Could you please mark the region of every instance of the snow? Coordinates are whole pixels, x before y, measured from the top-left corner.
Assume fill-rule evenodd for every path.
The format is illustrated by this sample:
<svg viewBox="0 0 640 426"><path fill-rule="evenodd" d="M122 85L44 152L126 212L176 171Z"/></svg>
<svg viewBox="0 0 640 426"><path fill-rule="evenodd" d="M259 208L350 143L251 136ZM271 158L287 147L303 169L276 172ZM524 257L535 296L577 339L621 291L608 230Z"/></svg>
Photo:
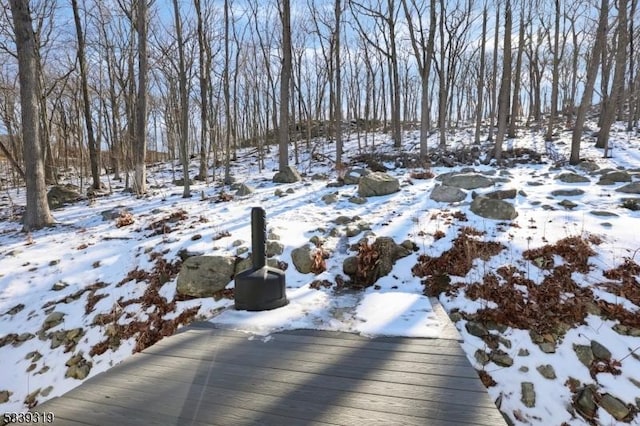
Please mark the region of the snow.
<svg viewBox="0 0 640 426"><path fill-rule="evenodd" d="M295 184L277 185L270 181L278 161L274 151L266 160L267 168L260 172L252 155L241 150L231 172L238 180L255 188L255 193L226 202L214 202L223 186L196 181L191 199L182 199L182 188L172 186L171 164L150 168L148 181L157 186L142 200L116 189L111 196L80 202L53 212L58 225L26 235L20 232L20 223L7 219L3 209L10 208L5 197L0 208L0 294L0 340L14 334L31 333L34 337L0 346L0 391L10 391L7 403L0 403L2 412L27 410L25 401L32 392L39 403L63 394L84 381L65 377L67 360L79 352L92 363L89 378L132 356L138 335L124 338L100 354L91 355L92 348L107 340L110 328L149 320L159 313L164 321L176 319L181 312L196 308L195 319L269 338L270 333L299 328L352 332L367 336L403 336L434 339L443 335L444 321L436 316L421 279L410 271L422 253L435 258L450 250L462 226L485 232L478 240L501 242L507 249L485 260L476 259L466 276L450 276L452 284L460 285L458 292L441 294L438 301L447 312L469 315L498 306L492 301L468 298L464 287L505 265L515 265L537 284L551 273L522 258L523 251L553 243L565 237L596 235L603 240L589 260L591 271L571 274L578 286L592 289L596 299L623 305L630 313L640 310L630 299L612 294L599 284L606 281L601 272L619 266L625 258L633 258L640 247L639 213L620 207L620 198L632 195L614 193L615 186L597 186L597 177L591 176L591 183L567 184L554 179L561 172L578 170L567 166L557 169L551 163L518 165L506 171L495 166L475 165L474 170L508 178L508 182L497 182L494 189L514 188L527 192L511 200L519 213L514 226L474 215L469 209L471 195L463 202L450 205L433 201L428 196L437 181L413 179L410 170L385 162L401 183L400 193L369 198L366 204L351 204L349 197L357 195L357 186L327 187L327 180L306 179ZM609 393L630 406L640 402L640 388L629 379L640 380L640 337L621 335L612 328L618 323L590 313L584 323L573 327L557 342L555 353L546 353L533 343L528 330L507 328L498 347L513 359L512 367L502 367L491 361L482 367L474 356L478 349L488 351L486 341L468 333L464 317L455 323L463 339L462 346L473 366L490 374L497 384L487 389L502 411L518 424L557 424L582 425L590 423L571 409L573 395L566 384L570 377L584 384L597 383L599 393ZM152 273L158 256L172 263L181 249L207 254L236 255L235 241L251 246L250 211L255 205L265 208L268 229L278 235L285 251L276 258L287 263L286 278L288 305L271 311L251 312L233 310L233 300L208 298L175 301L175 309L161 311L160 307L142 303L150 284L129 274L136 269ZM349 238L328 233L335 225L332 221L343 214L371 224L369 242L380 236L392 237L397 243L410 239L419 250L397 261L392 272L364 290L312 287L314 279L334 283L345 258L356 254L347 248L366 236L366 232ZM602 153L585 142L582 155L604 168L640 170L640 138L616 131L612 136L613 158L602 159ZM323 248L330 252L326 271L316 276L297 272L291 261L291 250L308 243L313 235L324 238ZM588 345L593 339L604 345L620 363L618 376L604 371L594 379L576 356L573 345ZM52 349L48 333L81 328L85 333L69 352L64 344ZM136 222L118 229L113 220L103 221L100 212L117 207L128 207ZM311 161L302 145L299 169L311 176L317 172L333 176L330 163ZM148 227L181 208L188 218L171 224L173 232L157 235ZM579 205L570 211L556 205L563 197L550 197L554 189L580 188L586 193L568 198ZM542 136L532 133L510 142L512 146L545 152ZM535 407L526 407L521 400L521 382L533 382L536 395ZM44 319L53 311L65 313L63 322L41 334ZM176 277L158 287L158 293L169 302L174 301ZM375 135L376 152L395 153L387 135ZM599 407L595 421L599 424L624 424ZM550 364L558 377L546 380L537 370L538 366ZM566 157L571 136L563 134L555 148ZM346 137L346 157L357 153L357 138ZM314 140L322 154L333 157L333 144ZM99 322L97 317L119 312L117 324ZM24 205L24 190L9 192L12 202ZM471 144L470 133L460 132L450 139ZM339 201L327 205L320 197L337 192ZM417 132L406 132L406 145L416 144ZM589 213L594 210L605 210L618 216L600 217ZM433 167L436 175L463 168ZM457 211L466 214L467 222L449 217ZM294 190L281 197L274 194L275 189ZM92 308L88 303L94 296L102 296ZM444 231L444 238L434 239L435 231ZM95 283L104 283L105 287L86 290ZM17 313L8 312L20 304L25 305ZM556 255L554 262L561 265L565 261ZM640 425L640 415L630 421ZM546 203L556 209L542 209ZM217 239L225 231L231 235ZM541 186L528 185L537 180Z"/></svg>

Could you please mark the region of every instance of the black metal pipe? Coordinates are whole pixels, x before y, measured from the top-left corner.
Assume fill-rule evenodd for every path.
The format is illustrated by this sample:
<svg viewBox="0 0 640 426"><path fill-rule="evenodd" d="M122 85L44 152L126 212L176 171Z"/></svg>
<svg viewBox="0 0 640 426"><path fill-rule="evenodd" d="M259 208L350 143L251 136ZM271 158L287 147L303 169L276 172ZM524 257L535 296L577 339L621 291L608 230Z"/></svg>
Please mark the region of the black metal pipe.
<svg viewBox="0 0 640 426"><path fill-rule="evenodd" d="M262 268L266 265L266 229L265 212L263 208L259 207L253 207L251 213L252 239L252 257L253 269L254 271Z"/></svg>

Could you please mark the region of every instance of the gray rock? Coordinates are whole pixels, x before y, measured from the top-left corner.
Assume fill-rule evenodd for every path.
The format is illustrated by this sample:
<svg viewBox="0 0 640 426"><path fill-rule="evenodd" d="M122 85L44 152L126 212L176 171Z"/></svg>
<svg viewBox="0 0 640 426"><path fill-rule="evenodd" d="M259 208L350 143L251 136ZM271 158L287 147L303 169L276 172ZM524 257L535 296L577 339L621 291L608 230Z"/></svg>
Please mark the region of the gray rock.
<svg viewBox="0 0 640 426"><path fill-rule="evenodd" d="M292 188L287 188L285 192L288 194L292 194L295 193L294 189Z"/></svg>
<svg viewBox="0 0 640 426"><path fill-rule="evenodd" d="M585 171L589 172L593 172L598 171L600 167L596 164L590 161L581 161L576 167Z"/></svg>
<svg viewBox="0 0 640 426"><path fill-rule="evenodd" d="M534 388L534 384L530 382L522 382L521 385L521 402L527 407L531 408L535 406L536 396Z"/></svg>
<svg viewBox="0 0 640 426"><path fill-rule="evenodd" d="M343 264L343 272L348 275L352 275L356 274L357 270L358 260L355 256L351 256L344 259Z"/></svg>
<svg viewBox="0 0 640 426"><path fill-rule="evenodd" d="M352 185L358 184L361 177L372 173L368 170L360 168L350 168L346 173L343 180L345 184Z"/></svg>
<svg viewBox="0 0 640 426"><path fill-rule="evenodd" d="M548 364L544 365L539 365L536 369L541 375L547 379L552 380L556 379L556 374L554 369L552 365Z"/></svg>
<svg viewBox="0 0 640 426"><path fill-rule="evenodd" d="M286 196L286 193L282 190L279 188L278 188L274 191L274 195L279 197L283 197Z"/></svg>
<svg viewBox="0 0 640 426"><path fill-rule="evenodd" d="M487 328L482 324L476 321L468 321L465 325L465 327L468 333L474 336L479 337L483 337L488 335L489 333Z"/></svg>
<svg viewBox="0 0 640 426"><path fill-rule="evenodd" d="M516 198L517 193L516 189L508 189L504 190L499 190L493 191L482 195L488 198L501 200L508 199L512 199Z"/></svg>
<svg viewBox="0 0 640 426"><path fill-rule="evenodd" d="M556 351L555 345L554 343L546 342L541 342L543 343L539 343L538 345L542 352L547 353L555 353Z"/></svg>
<svg viewBox="0 0 640 426"><path fill-rule="evenodd" d="M481 349L477 349L474 354L474 357L479 364L483 366L485 366L490 360L489 356L485 351Z"/></svg>
<svg viewBox="0 0 640 426"><path fill-rule="evenodd" d="M284 250L284 245L281 243L277 241L267 241L266 246L266 255L267 257L271 257L282 254Z"/></svg>
<svg viewBox="0 0 640 426"><path fill-rule="evenodd" d="M67 287L69 284L63 281L59 281L55 283L54 284L51 289L51 290L56 291L60 291Z"/></svg>
<svg viewBox="0 0 640 426"><path fill-rule="evenodd" d="M492 179L484 175L476 173L462 173L460 174L455 174L447 176L442 179L442 183L445 185L470 190L480 188L493 186L494 182Z"/></svg>
<svg viewBox="0 0 640 426"><path fill-rule="evenodd" d="M355 196L353 196L349 198L348 201L352 203L362 205L360 204L365 204L367 201L367 199L363 197Z"/></svg>
<svg viewBox="0 0 640 426"><path fill-rule="evenodd" d="M590 182L590 179L584 176L575 173L567 172L568 173L563 173L559 175L558 175L556 179L566 183L586 183Z"/></svg>
<svg viewBox="0 0 640 426"><path fill-rule="evenodd" d="M327 204L332 204L337 202L338 201L338 197L337 193L333 193L331 194L326 194L321 197L321 200L325 202Z"/></svg>
<svg viewBox="0 0 640 426"><path fill-rule="evenodd" d="M583 415L586 419L594 418L596 414L597 408L595 401L595 394L594 390L591 386L587 386L578 391L578 395L575 401L575 406L578 412Z"/></svg>
<svg viewBox="0 0 640 426"><path fill-rule="evenodd" d="M573 345L573 349L581 363L588 368L590 367L595 358L591 348L591 346L583 345Z"/></svg>
<svg viewBox="0 0 640 426"><path fill-rule="evenodd" d="M530 352L525 348L520 348L518 352L518 356L524 357L525 356L529 356L530 354Z"/></svg>
<svg viewBox="0 0 640 426"><path fill-rule="evenodd" d="M358 183L358 195L362 197L379 196L391 194L400 191L399 180L383 172L375 172L361 177Z"/></svg>
<svg viewBox="0 0 640 426"><path fill-rule="evenodd" d="M511 367L513 364L513 359L507 354L502 351L498 350L496 350L491 352L490 357L491 361L492 361L496 364L503 367Z"/></svg>
<svg viewBox="0 0 640 426"><path fill-rule="evenodd" d="M66 184L68 185L55 185L48 191L47 196L47 201L51 209L55 209L63 207L65 205L84 199L84 197L78 190L77 186Z"/></svg>
<svg viewBox="0 0 640 426"><path fill-rule="evenodd" d="M65 365L68 367L65 377L68 377L76 379L81 380L85 379L88 375L92 367L92 363L88 361L83 357L82 353L79 353L68 360Z"/></svg>
<svg viewBox="0 0 640 426"><path fill-rule="evenodd" d="M184 186L184 184L185 180L182 178L178 178L173 181L173 184L176 186ZM193 185L193 180L191 179L189 179L189 185Z"/></svg>
<svg viewBox="0 0 640 426"><path fill-rule="evenodd" d="M228 256L194 256L188 258L183 264L178 276L176 291L179 295L195 297L210 297L222 290L230 283L235 271L235 258Z"/></svg>
<svg viewBox="0 0 640 426"><path fill-rule="evenodd" d="M486 218L498 220L514 220L518 215L513 205L505 201L492 199L482 196L477 196L471 204L470 210L477 215Z"/></svg>
<svg viewBox="0 0 640 426"><path fill-rule="evenodd" d="M4 390L0 391L0 404L2 404L8 402L10 397L13 393L7 390Z"/></svg>
<svg viewBox="0 0 640 426"><path fill-rule="evenodd" d="M530 181L532 182L527 182L528 187L529 186L533 186L535 187L539 186L543 186L544 184L543 182L537 181Z"/></svg>
<svg viewBox="0 0 640 426"><path fill-rule="evenodd" d="M348 216L341 215L334 219L332 222L338 225L345 225L355 221L356 219L348 217Z"/></svg>
<svg viewBox="0 0 640 426"><path fill-rule="evenodd" d="M47 330L56 326L63 322L63 321L65 314L61 312L55 311L54 311L47 316L44 321L42 327L43 330Z"/></svg>
<svg viewBox="0 0 640 426"><path fill-rule="evenodd" d="M270 240L280 240L280 236L273 231L274 230L269 230L267 234L267 239Z"/></svg>
<svg viewBox="0 0 640 426"><path fill-rule="evenodd" d="M356 226L352 225L348 225L344 230L346 236L349 237L353 237L361 233L363 230Z"/></svg>
<svg viewBox="0 0 640 426"><path fill-rule="evenodd" d="M274 183L294 183L302 180L302 179L298 171L292 166L288 165L274 175L273 180Z"/></svg>
<svg viewBox="0 0 640 426"><path fill-rule="evenodd" d="M244 242L244 241L239 239L234 241L233 241L231 245L233 246L231 247L237 247L241 246Z"/></svg>
<svg viewBox="0 0 640 426"><path fill-rule="evenodd" d="M565 199L561 201L558 204L566 209L571 210L579 205L567 199Z"/></svg>
<svg viewBox="0 0 640 426"><path fill-rule="evenodd" d="M466 192L459 188L452 186L440 185L436 185L432 191L430 195L430 199L439 202L444 202L448 203L459 202L465 200L467 195Z"/></svg>
<svg viewBox="0 0 640 426"><path fill-rule="evenodd" d="M610 351L604 346L598 342L592 339L591 344L591 350L593 354L593 356L597 359L605 361L610 360L612 355Z"/></svg>
<svg viewBox="0 0 640 426"><path fill-rule="evenodd" d="M376 272L379 277L388 275L393 268L393 266L398 259L408 256L412 252L401 245L396 244L391 237L378 237L371 246L379 253L379 258L376 267ZM362 229L369 229L363 227L367 225L361 225Z"/></svg>
<svg viewBox="0 0 640 426"><path fill-rule="evenodd" d="M551 195L556 196L577 196L582 195L586 192L580 189L575 188L577 189L561 189L555 190L551 192Z"/></svg>
<svg viewBox="0 0 640 426"><path fill-rule="evenodd" d="M130 209L126 207L120 206L114 208L103 211L100 214L102 218L103 221L107 221L114 220L121 216L121 215L125 213L130 212Z"/></svg>
<svg viewBox="0 0 640 426"><path fill-rule="evenodd" d="M616 420L621 421L629 416L631 411L630 407L623 402L617 398L607 393L602 396L598 404L616 419Z"/></svg>
<svg viewBox="0 0 640 426"><path fill-rule="evenodd" d="M614 171L601 175L600 180L596 183L599 185L611 185L615 183L622 182L631 182L632 180L631 175L624 171Z"/></svg>
<svg viewBox="0 0 640 426"><path fill-rule="evenodd" d="M594 211L590 211L591 214L596 216L605 217L618 217L619 215L615 213L609 212L607 211L598 210Z"/></svg>
<svg viewBox="0 0 640 426"><path fill-rule="evenodd" d="M633 182L616 189L617 192L625 193L640 194L640 181L638 182Z"/></svg>
<svg viewBox="0 0 640 426"><path fill-rule="evenodd" d="M312 255L312 250L309 244L305 244L305 245L292 250L291 255L292 261L297 271L301 273L306 274L310 273L313 262Z"/></svg>
<svg viewBox="0 0 640 426"><path fill-rule="evenodd" d="M254 191L254 189L248 185L247 185L243 183L241 184L240 184L235 194L237 196L244 196L252 194Z"/></svg>
<svg viewBox="0 0 640 426"><path fill-rule="evenodd" d="M518 371L525 373L527 373L529 370L530 369L526 366L522 366L518 368Z"/></svg>

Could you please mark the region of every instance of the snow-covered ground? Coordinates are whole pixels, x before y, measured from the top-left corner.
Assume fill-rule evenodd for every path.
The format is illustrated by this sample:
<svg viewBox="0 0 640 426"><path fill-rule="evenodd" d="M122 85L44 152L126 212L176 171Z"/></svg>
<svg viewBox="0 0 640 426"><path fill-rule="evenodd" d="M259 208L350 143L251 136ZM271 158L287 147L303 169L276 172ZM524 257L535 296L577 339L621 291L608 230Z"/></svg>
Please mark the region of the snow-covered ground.
<svg viewBox="0 0 640 426"><path fill-rule="evenodd" d="M150 169L150 194L141 200L116 188L113 195L77 203L54 211L58 225L26 235L20 232L20 224L9 217L8 204L24 204L24 191L3 194L0 230L0 410L4 412L20 411L64 393L83 382L75 377L95 376L192 320L208 320L223 326L264 335L283 329L302 328L348 331L369 336L388 335L437 338L444 329L424 291L436 294L464 339L463 348L501 410L516 424L640 424L640 288L639 282L640 212L621 207L622 199L640 196L614 191L629 182L597 185L603 168L626 170L633 182L640 182L640 138L619 132L613 134L613 158L606 159L586 140L582 155L600 167L598 172L567 166L557 168L546 159L544 141L533 133L510 142L511 148L528 148L543 154L541 164L519 163L508 169L483 165L431 168L436 176L468 167L495 179L494 187L477 189L478 194L499 189L517 189L513 203L519 216L512 221L487 220L470 212L472 190L462 202L449 204L433 201L429 196L438 180L413 178L421 169L407 169L385 161L389 174L400 180L400 192L368 199L363 205L348 200L357 194L357 185L326 187L336 177L328 160L312 160L304 148L297 168L307 174L302 182L277 185L271 181L278 160L273 150L262 173L250 153L241 151L231 174L256 190L251 194L220 203L221 185L194 183L192 199L181 199L182 188L173 185L170 164ZM179 251L235 256L239 247L251 247L250 212L255 205L265 208L268 228L285 248L275 259L285 262L288 305L270 312L233 311L233 298L183 300L175 295ZM392 272L364 290L337 288L336 277L343 274L343 259L358 254L349 248L366 236L372 241L378 236L392 237L398 244L407 239L415 242L419 250L397 261ZM325 271L318 275L298 273L291 260L291 251L309 242L312 237L321 238L329 255ZM348 238L334 220L340 216L357 217L371 228ZM117 227L118 220L102 212L128 208L134 223ZM386 135L376 135L376 152L395 153ZM556 178L571 171L588 178L588 183L565 183ZM316 142L315 152L333 158L333 144ZM491 241L505 245L495 254L478 257ZM470 145L469 132L450 135L452 143ZM555 148L566 157L570 135L562 135ZM346 143L347 159L357 154L357 141L354 135ZM416 148L418 133L406 132L405 146ZM554 190L582 189L580 195L551 195ZM469 271L458 276L453 272L461 261ZM336 193L336 202L327 204L321 197ZM432 282L445 279L447 285L435 291ZM454 256L465 243L470 256ZM564 198L576 204L573 208L558 205ZM572 253L586 253L586 261L576 260ZM312 179L313 174L326 174L330 179ZM423 278L413 275L422 266ZM325 279L331 287L316 285Z"/></svg>

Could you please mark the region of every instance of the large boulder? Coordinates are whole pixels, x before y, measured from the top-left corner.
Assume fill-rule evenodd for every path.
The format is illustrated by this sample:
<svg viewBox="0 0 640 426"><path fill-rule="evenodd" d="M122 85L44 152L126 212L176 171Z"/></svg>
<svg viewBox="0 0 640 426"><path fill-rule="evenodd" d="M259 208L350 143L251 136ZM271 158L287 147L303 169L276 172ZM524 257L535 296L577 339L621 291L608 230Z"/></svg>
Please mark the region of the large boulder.
<svg viewBox="0 0 640 426"><path fill-rule="evenodd" d="M361 168L351 168L347 170L347 171L343 179L344 183L349 185L358 184L361 177L367 175L371 173L369 170Z"/></svg>
<svg viewBox="0 0 640 426"><path fill-rule="evenodd" d="M389 175L389 174L382 172L373 172L360 178L358 185L358 195L362 197L379 196L391 194L399 191L400 187L398 179Z"/></svg>
<svg viewBox="0 0 640 426"><path fill-rule="evenodd" d="M54 209L62 207L67 204L69 204L84 198L75 185L65 184L67 185L55 185L51 188L47 194L47 200L50 208Z"/></svg>
<svg viewBox="0 0 640 426"><path fill-rule="evenodd" d="M436 185L430 194L430 198L435 201L449 203L458 202L462 201L466 199L467 193L461 189L453 186L440 185Z"/></svg>
<svg viewBox="0 0 640 426"><path fill-rule="evenodd" d="M274 175L273 180L274 183L294 183L302 180L301 176L296 169L292 166L288 165Z"/></svg>
<svg viewBox="0 0 640 426"><path fill-rule="evenodd" d="M596 183L599 185L611 185L620 182L631 182L632 180L631 175L625 171L612 171L601 175L599 182Z"/></svg>
<svg viewBox="0 0 640 426"><path fill-rule="evenodd" d="M497 199L493 199L482 196L477 196L473 201L470 207L471 211L477 215L485 218L499 220L510 220L515 219L518 215L513 205L505 201Z"/></svg>
<svg viewBox="0 0 640 426"><path fill-rule="evenodd" d="M574 173L570 172L566 172L561 174L556 177L556 179L566 183L586 183L590 182L590 179L584 176Z"/></svg>
<svg viewBox="0 0 640 426"><path fill-rule="evenodd" d="M309 244L305 244L305 245L292 250L291 255L292 261L297 271L301 273L306 274L310 273L312 268L313 263L312 254L312 250Z"/></svg>
<svg viewBox="0 0 640 426"><path fill-rule="evenodd" d="M248 185L244 184L246 183L240 183L242 184L238 185L237 190L235 195L240 196L244 196L252 194L254 191L254 189Z"/></svg>
<svg viewBox="0 0 640 426"><path fill-rule="evenodd" d="M194 256L186 259L183 264L177 280L177 293L184 296L199 297L210 297L225 288L231 280L235 271L235 258L228 256Z"/></svg>
<svg viewBox="0 0 640 426"><path fill-rule="evenodd" d="M494 182L492 179L484 175L477 173L461 173L457 174L454 174L447 176L442 179L442 183L447 186L451 186L469 190L480 188L493 186Z"/></svg>

